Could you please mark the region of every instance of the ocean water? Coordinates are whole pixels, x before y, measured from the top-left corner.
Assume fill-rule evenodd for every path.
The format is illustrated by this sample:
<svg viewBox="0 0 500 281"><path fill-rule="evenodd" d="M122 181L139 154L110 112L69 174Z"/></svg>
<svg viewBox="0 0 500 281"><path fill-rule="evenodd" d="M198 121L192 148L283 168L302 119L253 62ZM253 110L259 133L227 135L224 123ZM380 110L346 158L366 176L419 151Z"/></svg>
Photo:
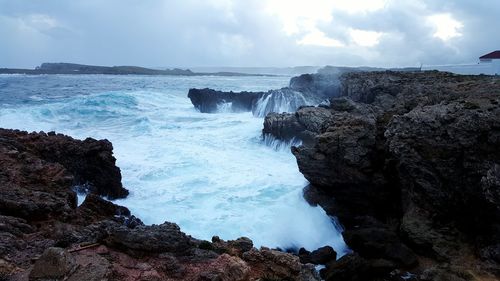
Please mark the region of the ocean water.
<svg viewBox="0 0 500 281"><path fill-rule="evenodd" d="M220 114L204 114L195 110L187 96L188 89L209 87L220 90L247 91L263 91L280 88L287 85L290 77L210 77L71 75L30 76L22 75L0 75L0 127L36 131L54 131L82 139L88 137L109 139L113 144L117 165L121 168L124 186L130 190L128 198L115 201L127 207L146 224L156 224L168 221L178 223L182 230L196 238L210 240L214 234L224 239L235 239L242 236L250 237L256 246L278 247L282 248L301 247L312 250L325 245L331 245L342 254L346 249L337 224L319 207L309 206L302 197L302 191L307 182L298 170L296 162L288 147L261 137L263 119L249 113L230 113L222 106Z"/></svg>

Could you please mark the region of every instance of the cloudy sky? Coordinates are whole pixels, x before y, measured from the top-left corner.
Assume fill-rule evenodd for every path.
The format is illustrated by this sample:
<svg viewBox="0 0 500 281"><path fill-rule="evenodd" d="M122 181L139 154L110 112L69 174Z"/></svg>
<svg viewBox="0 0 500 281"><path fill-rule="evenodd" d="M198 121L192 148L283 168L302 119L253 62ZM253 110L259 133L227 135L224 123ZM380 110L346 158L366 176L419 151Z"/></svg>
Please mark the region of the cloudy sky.
<svg viewBox="0 0 500 281"><path fill-rule="evenodd" d="M43 62L70 62L105 65L130 65L184 67L203 66L273 66L326 65L411 66L476 62L478 56L500 48L500 0L494 0L240 0L4 0L0 0L0 67L33 67Z"/></svg>

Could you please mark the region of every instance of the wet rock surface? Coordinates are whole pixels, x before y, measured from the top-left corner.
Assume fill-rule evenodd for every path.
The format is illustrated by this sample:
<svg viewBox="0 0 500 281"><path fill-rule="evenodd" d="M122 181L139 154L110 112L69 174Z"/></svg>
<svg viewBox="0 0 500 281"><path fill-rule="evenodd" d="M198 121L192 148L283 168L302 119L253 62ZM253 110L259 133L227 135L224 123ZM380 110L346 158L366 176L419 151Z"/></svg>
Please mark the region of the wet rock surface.
<svg viewBox="0 0 500 281"><path fill-rule="evenodd" d="M303 146L291 148L300 170L312 185L304 194L311 204L320 204L329 214L338 216L345 229L344 238L356 255L349 255L327 265L324 276L328 280L374 280L398 276L410 270L415 280L492 280L500 276L496 250L500 236L499 184L500 140L500 78L492 76L464 76L438 72L399 72L388 71L348 73L341 76L340 97L330 99L329 106L300 108L296 113L270 114L265 119L263 132L284 140L293 137L304 138Z"/></svg>
<svg viewBox="0 0 500 281"><path fill-rule="evenodd" d="M264 92L224 92L206 88L204 89L189 89L188 96L196 109L203 113L213 113L218 111L219 105L226 103L231 103L231 110L235 112L242 111L240 112L251 111L258 99L264 95Z"/></svg>
<svg viewBox="0 0 500 281"><path fill-rule="evenodd" d="M303 248L299 249L298 255L302 263L310 263L318 265L324 265L328 263L328 262L335 261L337 256L337 254L333 248L329 246L326 246L319 248L311 252L308 251Z"/></svg>
<svg viewBox="0 0 500 281"><path fill-rule="evenodd" d="M329 98L339 97L341 89L341 82L339 78L341 74L350 71L360 71L354 68L325 67L317 73L313 74L305 74L291 78L289 86L281 89L277 89L264 92L230 92L218 91L211 89L190 89L188 95L193 105L202 113L212 113L229 110L232 112L246 112L251 111L255 116L264 117L269 113L293 112L302 106L319 104Z"/></svg>
<svg viewBox="0 0 500 281"><path fill-rule="evenodd" d="M250 239L243 237L229 242L214 237L213 242L198 240L182 232L176 224L167 222L159 225L145 225L125 208L104 199L98 195L122 197L128 194L119 181L121 177L112 154L112 147L109 142L90 139L79 141L63 135L24 132L0 129L0 278L6 280L207 280L320 280L312 266L302 264L296 255L265 249L255 249ZM78 207L73 185L81 180L99 184ZM79 169L88 169L94 173L84 172Z"/></svg>

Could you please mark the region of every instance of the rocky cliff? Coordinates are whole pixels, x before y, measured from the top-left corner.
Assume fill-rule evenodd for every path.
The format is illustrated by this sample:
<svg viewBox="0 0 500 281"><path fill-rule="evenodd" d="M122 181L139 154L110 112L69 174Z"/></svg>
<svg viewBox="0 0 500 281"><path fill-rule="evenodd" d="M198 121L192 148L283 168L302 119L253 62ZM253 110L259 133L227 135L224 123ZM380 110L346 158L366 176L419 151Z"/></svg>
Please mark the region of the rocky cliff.
<svg viewBox="0 0 500 281"><path fill-rule="evenodd" d="M333 250L323 249L317 253L302 253L301 257L266 248L256 249L250 239L242 238L232 241L224 241L216 237L209 241L198 240L182 232L176 224L167 222L159 225L145 225L126 208L102 199L99 195L117 198L126 196L128 192L122 187L119 167L115 166L111 143L105 140L86 139L82 141L54 133L32 133L0 129L0 280L315 280L319 280L312 264L304 265L301 261L324 263L336 258ZM74 187L85 183L90 193L81 205L77 207L77 198Z"/></svg>
<svg viewBox="0 0 500 281"><path fill-rule="evenodd" d="M355 252L327 265L321 274L328 280L385 280L405 275L408 280L495 280L500 277L500 149L500 78L489 76L463 76L437 72L364 72L343 74L340 78L340 97L331 99L329 106L300 108L296 113L270 114L265 119L263 133L285 140L295 137L303 138L303 145L292 149L300 170L312 185L305 192L306 198L313 204L321 204L329 214L338 216L346 229L342 236Z"/></svg>

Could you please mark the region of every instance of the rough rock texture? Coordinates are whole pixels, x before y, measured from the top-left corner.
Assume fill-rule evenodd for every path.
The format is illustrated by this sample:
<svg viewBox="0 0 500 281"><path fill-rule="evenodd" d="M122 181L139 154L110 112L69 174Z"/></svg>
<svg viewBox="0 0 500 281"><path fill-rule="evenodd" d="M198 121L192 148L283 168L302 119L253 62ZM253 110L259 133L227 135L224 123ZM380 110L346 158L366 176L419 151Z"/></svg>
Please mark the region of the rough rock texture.
<svg viewBox="0 0 500 281"><path fill-rule="evenodd" d="M126 190L121 187L119 170L114 164L115 160L112 155L112 147L109 142L92 140L79 141L62 135L24 132L0 129L0 280L131 280L267 280L319 280L312 266L301 264L297 256L267 249L256 250L251 240L244 237L227 242L214 237L213 242L197 240L183 233L177 225L168 222L158 225L147 226L133 216L127 208L116 205L93 193L89 194L81 205L77 206L73 185L84 181L98 186L90 189L98 194L112 196L126 196Z"/></svg>
<svg viewBox="0 0 500 281"><path fill-rule="evenodd" d="M128 191L122 186L120 169L115 164L116 160L112 154L112 144L106 140L96 140L89 138L83 141L52 132L46 133L31 133L10 130L0 129L0 143L3 149L2 154L7 157L2 157L2 161L15 161L22 159L19 163L26 174L36 175L35 170L43 168L47 169L47 173L52 173L47 178L52 180L52 176L58 176L57 181L69 181L73 185L85 185L92 192L102 196L106 196L111 199L122 198L128 196ZM1 180L14 180L15 175L8 169L3 171ZM26 178L34 185L39 184L43 189L41 182L48 179L38 178L40 179Z"/></svg>
<svg viewBox="0 0 500 281"><path fill-rule="evenodd" d="M327 279L336 280L351 280L346 277L334 277L340 266L354 274L352 280L364 280L368 277L389 276L392 270L411 271L424 280L475 280L468 275L486 279L500 276L499 256L500 224L499 184L500 144L500 78L491 76L463 76L437 72L387 72L348 73L341 76L341 97L331 99L329 106L300 108L295 114L271 114L266 117L263 133L285 140L294 137L304 138L303 146L292 148L300 170L312 185L306 191L305 197L313 204L321 204L329 214L337 215L346 229L343 234L347 243L359 256L342 259L327 266ZM359 277L363 269L370 274ZM351 271L350 266L362 268ZM469 271L469 275L456 272ZM374 262L377 269L373 274Z"/></svg>
<svg viewBox="0 0 500 281"><path fill-rule="evenodd" d="M42 255L35 263L30 273L29 278L31 280L62 279L70 275L76 270L77 264L73 256L62 248L51 247L46 249Z"/></svg>

